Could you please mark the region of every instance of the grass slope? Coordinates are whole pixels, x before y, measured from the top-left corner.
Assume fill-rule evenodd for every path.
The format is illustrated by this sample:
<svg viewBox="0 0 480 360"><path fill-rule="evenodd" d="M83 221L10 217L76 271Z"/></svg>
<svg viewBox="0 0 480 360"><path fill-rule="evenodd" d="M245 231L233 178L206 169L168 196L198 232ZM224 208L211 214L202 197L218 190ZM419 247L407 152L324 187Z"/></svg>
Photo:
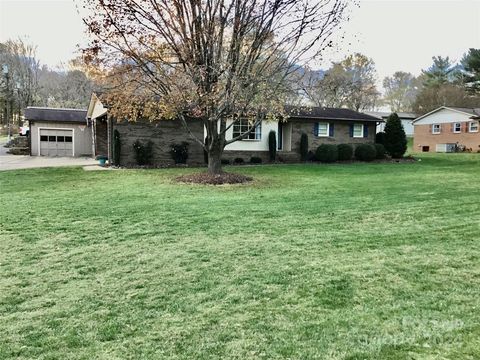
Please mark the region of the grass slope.
<svg viewBox="0 0 480 360"><path fill-rule="evenodd" d="M295 165L234 168L257 179L253 185L220 187L176 184L171 179L192 169L88 172L74 168L26 170L0 173L0 359L218 359L222 358L369 359L480 359L480 156L475 154L424 155L421 161L413 164Z"/></svg>

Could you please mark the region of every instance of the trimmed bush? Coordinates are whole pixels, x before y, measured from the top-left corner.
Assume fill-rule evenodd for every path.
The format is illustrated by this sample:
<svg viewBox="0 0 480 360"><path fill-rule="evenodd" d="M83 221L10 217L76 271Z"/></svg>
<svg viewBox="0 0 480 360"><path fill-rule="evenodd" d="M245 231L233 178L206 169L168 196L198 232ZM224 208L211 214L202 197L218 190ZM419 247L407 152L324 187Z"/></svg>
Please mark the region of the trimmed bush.
<svg viewBox="0 0 480 360"><path fill-rule="evenodd" d="M322 144L317 148L316 152L316 156L317 160L322 162L329 163L336 162L338 159L338 149L337 145L331 144Z"/></svg>
<svg viewBox="0 0 480 360"><path fill-rule="evenodd" d="M379 143L375 143L377 144L374 144L376 152L376 158L379 159L384 159L386 154L386 151L384 145Z"/></svg>
<svg viewBox="0 0 480 360"><path fill-rule="evenodd" d="M269 158L271 162L275 161L276 157L277 146L276 133L275 131L271 130L269 133L268 141L269 147Z"/></svg>
<svg viewBox="0 0 480 360"><path fill-rule="evenodd" d="M187 142L183 142L179 144L173 144L171 147L170 154L176 165L177 164L185 164L187 163L188 155L188 151L189 143Z"/></svg>
<svg viewBox="0 0 480 360"><path fill-rule="evenodd" d="M308 137L306 133L302 133L301 135L300 142L300 153L301 161L307 161L308 151Z"/></svg>
<svg viewBox="0 0 480 360"><path fill-rule="evenodd" d="M224 165L228 165L230 164L230 160L228 159L221 159L221 164Z"/></svg>
<svg viewBox="0 0 480 360"><path fill-rule="evenodd" d="M262 163L262 159L261 158L256 156L252 156L250 160L250 163L253 164L258 164Z"/></svg>
<svg viewBox="0 0 480 360"><path fill-rule="evenodd" d="M337 148L338 148L338 160L343 161L351 160L353 157L353 149L352 145L346 144L339 144Z"/></svg>
<svg viewBox="0 0 480 360"><path fill-rule="evenodd" d="M134 151L135 153L135 157L137 164L141 166L146 165L150 165L152 164L153 156L153 144L150 140L145 144L143 144L138 138L133 144Z"/></svg>
<svg viewBox="0 0 480 360"><path fill-rule="evenodd" d="M405 153L407 149L407 140L405 132L402 124L400 119L396 113L392 113L389 117L385 126L384 146L387 152L394 158L402 158Z"/></svg>
<svg viewBox="0 0 480 360"><path fill-rule="evenodd" d="M235 158L233 162L235 163L233 164L244 164L244 159L239 157Z"/></svg>
<svg viewBox="0 0 480 360"><path fill-rule="evenodd" d="M376 143L384 145L385 143L385 134L384 132L380 132L375 135L375 141Z"/></svg>
<svg viewBox="0 0 480 360"><path fill-rule="evenodd" d="M317 160L314 152L313 151L309 151L307 155L307 161L311 161L312 162Z"/></svg>
<svg viewBox="0 0 480 360"><path fill-rule="evenodd" d="M370 144L359 144L355 149L355 156L357 160L364 161L373 161L376 157L376 150L374 146Z"/></svg>
<svg viewBox="0 0 480 360"><path fill-rule="evenodd" d="M120 164L121 147L120 134L118 130L116 129L114 130L113 147L113 163L115 166L119 166Z"/></svg>

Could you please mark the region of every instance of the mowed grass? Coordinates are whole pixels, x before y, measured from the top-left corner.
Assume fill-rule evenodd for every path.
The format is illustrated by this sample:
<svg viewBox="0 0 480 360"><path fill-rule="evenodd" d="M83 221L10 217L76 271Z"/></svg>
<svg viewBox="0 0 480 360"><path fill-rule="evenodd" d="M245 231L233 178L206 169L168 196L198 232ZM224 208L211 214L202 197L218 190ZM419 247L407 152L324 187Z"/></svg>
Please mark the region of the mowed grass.
<svg viewBox="0 0 480 360"><path fill-rule="evenodd" d="M284 359L480 359L480 154L419 155L421 162L402 164L296 165L228 168L255 177L254 185L220 187L178 184L171 179L192 169L86 172L78 168L40 169L0 173L0 359Z"/></svg>

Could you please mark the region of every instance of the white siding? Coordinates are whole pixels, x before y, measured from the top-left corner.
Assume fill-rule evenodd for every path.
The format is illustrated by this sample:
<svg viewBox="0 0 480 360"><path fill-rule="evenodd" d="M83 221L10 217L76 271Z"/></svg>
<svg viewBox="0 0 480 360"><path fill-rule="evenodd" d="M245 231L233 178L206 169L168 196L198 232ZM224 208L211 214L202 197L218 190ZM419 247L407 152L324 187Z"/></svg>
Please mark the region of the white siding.
<svg viewBox="0 0 480 360"><path fill-rule="evenodd" d="M225 147L225 150L251 151L268 151L268 135L271 130L275 131L277 135L277 145L278 143L278 121L263 121L262 124L261 136L261 140L243 140L237 141ZM233 126L226 132L226 139L228 140L232 139L233 131ZM227 122L227 128L231 123L232 122Z"/></svg>
<svg viewBox="0 0 480 360"><path fill-rule="evenodd" d="M466 122L473 121L469 118L473 116L472 115L448 109L442 109L425 117L415 122L414 125L421 125L438 124L449 123L462 122Z"/></svg>
<svg viewBox="0 0 480 360"><path fill-rule="evenodd" d="M30 129L31 143L31 154L35 156L39 155L39 129L73 129L73 139L74 155L75 157L92 154L92 134L91 127L87 127L84 124L72 123L44 122L37 122L37 121L32 124Z"/></svg>

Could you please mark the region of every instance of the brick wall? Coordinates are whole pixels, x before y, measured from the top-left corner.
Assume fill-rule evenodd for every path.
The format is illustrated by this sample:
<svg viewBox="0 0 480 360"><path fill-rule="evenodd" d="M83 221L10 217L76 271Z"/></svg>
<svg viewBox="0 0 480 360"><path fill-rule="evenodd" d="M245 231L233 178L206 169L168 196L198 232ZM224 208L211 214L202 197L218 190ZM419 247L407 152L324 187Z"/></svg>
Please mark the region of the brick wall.
<svg viewBox="0 0 480 360"><path fill-rule="evenodd" d="M149 140L153 142L154 165L170 165L175 164L170 154L171 145L185 141L189 143L189 156L187 162L190 165L204 165L203 148L192 139L191 139L179 120L165 120L151 123L147 122L123 122L114 124L114 129L118 130L120 134L121 148L121 156L120 161L121 165L128 166L136 165L135 157L135 153L133 149L133 143L138 139L145 144ZM203 139L203 124L199 121L192 121L189 125L190 129L199 139Z"/></svg>
<svg viewBox="0 0 480 360"><path fill-rule="evenodd" d="M292 122L292 151L298 153L300 150L300 139L302 133L306 133L308 137L309 151L315 151L319 145L324 143L335 144L343 144L341 143L356 145L364 143L374 143L376 124L374 123L368 123L368 137L362 138L356 138L350 137L350 128L351 122L343 121L329 121L334 124L334 137L319 137L314 135L314 128L315 124L319 120L297 120Z"/></svg>
<svg viewBox="0 0 480 360"><path fill-rule="evenodd" d="M459 145L464 145L468 148L472 149L473 152L480 150L480 132L474 133L468 133L468 122L462 122L462 133L453 133L452 123L446 123L438 124L441 126L441 130L440 134L432 134L432 124L420 125L415 125L414 130L414 152L421 152L423 147L429 147L429 152L436 152L436 144L455 143L459 142Z"/></svg>

